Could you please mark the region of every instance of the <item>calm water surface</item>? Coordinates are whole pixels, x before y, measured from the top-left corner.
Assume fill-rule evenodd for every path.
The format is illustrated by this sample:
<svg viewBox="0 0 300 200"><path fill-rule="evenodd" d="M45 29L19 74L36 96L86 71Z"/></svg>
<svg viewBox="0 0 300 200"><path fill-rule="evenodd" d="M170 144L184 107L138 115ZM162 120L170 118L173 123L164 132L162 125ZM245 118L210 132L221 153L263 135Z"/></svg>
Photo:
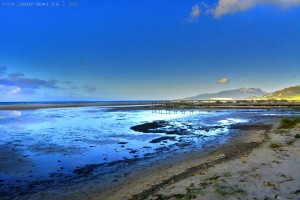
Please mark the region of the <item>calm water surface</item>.
<svg viewBox="0 0 300 200"><path fill-rule="evenodd" d="M220 143L224 142L237 132L229 128L233 125L259 122L266 117L274 117L294 115L299 115L299 112L291 110L268 110L264 109L232 110L188 110L184 112L174 112L143 110L110 111L109 108L97 107L82 107L78 108L67 108L45 109L18 111L0 111L0 157L0 187L3 192L9 185L13 187L29 184L34 181L57 178L61 176L70 177L76 176L76 169L93 164L110 163L132 159L141 160L170 152L181 152L204 148L208 143L216 141ZM155 121L163 121L167 124L163 127L153 129L153 133L145 133L133 131L130 127ZM176 131L185 134L175 134Z"/></svg>

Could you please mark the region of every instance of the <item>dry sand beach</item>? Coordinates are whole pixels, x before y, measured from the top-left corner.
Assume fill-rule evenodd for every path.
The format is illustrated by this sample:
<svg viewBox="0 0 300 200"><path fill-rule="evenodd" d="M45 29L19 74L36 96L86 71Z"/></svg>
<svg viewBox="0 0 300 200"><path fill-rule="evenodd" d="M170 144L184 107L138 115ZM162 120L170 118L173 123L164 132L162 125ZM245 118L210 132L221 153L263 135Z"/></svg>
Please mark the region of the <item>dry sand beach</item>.
<svg viewBox="0 0 300 200"><path fill-rule="evenodd" d="M300 199L300 141L299 137L300 129L300 125L290 130L282 129L278 129L278 122L273 122L273 128L269 130L249 130L247 135L233 139L230 143L200 157L194 157L195 155L179 163L160 169L154 173L143 177L137 181L131 182L124 186L113 191L96 196L91 197L91 199L165 199L270 199Z"/></svg>
<svg viewBox="0 0 300 200"><path fill-rule="evenodd" d="M206 159L205 164L199 166L200 170L181 180L175 181L170 180L170 183L160 188L152 194L147 199L300 199L300 140L295 138L300 131L299 126L291 130L284 130L272 129L265 133L258 131L249 135L240 141L246 145L252 143L260 144L258 147L249 152L241 150L238 146L232 146L237 152L242 151L236 155L236 157L223 162L216 161L231 155L224 153L213 152L215 153ZM214 164L216 162L219 164Z"/></svg>

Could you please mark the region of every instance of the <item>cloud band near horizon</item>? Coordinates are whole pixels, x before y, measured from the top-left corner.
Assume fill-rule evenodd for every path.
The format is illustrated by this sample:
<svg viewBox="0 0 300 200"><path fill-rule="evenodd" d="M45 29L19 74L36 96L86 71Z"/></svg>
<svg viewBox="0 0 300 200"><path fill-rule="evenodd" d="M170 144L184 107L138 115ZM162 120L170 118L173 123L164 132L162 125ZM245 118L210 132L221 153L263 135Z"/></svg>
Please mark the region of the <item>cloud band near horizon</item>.
<svg viewBox="0 0 300 200"><path fill-rule="evenodd" d="M96 91L96 87L88 84L86 84L79 86L73 86L65 87L61 85L69 82L60 81L53 79L48 80L44 80L40 78L26 77L24 73L17 72L11 73L7 73L7 69L9 69L5 66L0 66L0 97L3 96L27 95L31 95L34 94L39 93L39 89L43 88L46 89L51 89L56 91L61 90L73 90L73 87L76 87L77 92L80 92L76 95L80 95L80 93L93 93Z"/></svg>

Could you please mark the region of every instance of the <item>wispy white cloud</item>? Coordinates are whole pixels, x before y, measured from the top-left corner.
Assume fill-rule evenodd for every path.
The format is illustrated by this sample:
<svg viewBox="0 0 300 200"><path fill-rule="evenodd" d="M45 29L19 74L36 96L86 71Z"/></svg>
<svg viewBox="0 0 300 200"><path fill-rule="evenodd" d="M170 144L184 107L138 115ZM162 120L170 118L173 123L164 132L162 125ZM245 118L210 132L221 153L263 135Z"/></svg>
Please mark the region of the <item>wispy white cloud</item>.
<svg viewBox="0 0 300 200"><path fill-rule="evenodd" d="M278 6L282 8L289 8L295 6L300 6L300 0L219 0L216 7L211 11L215 18L219 18L223 16L223 15L232 14L245 11L254 7L258 5L273 5Z"/></svg>
<svg viewBox="0 0 300 200"><path fill-rule="evenodd" d="M229 78L225 78L227 77L223 78L220 78L217 82L221 84L226 84L230 81Z"/></svg>
<svg viewBox="0 0 300 200"><path fill-rule="evenodd" d="M188 19L187 17L187 22L189 23L193 23L197 22L199 17L201 13L201 12L200 8L198 4L194 4L196 5L192 6L192 9L190 13Z"/></svg>
<svg viewBox="0 0 300 200"><path fill-rule="evenodd" d="M192 10L190 12L189 16L186 21L189 23L196 23L198 20L200 15L202 14L207 15L211 15L215 18L220 18L225 15L239 13L239 12L243 12L260 5L265 5L276 6L282 9L286 9L297 6L300 6L300 0L218 0L218 1L215 5L204 3L206 2L201 2L192 6Z"/></svg>
<svg viewBox="0 0 300 200"><path fill-rule="evenodd" d="M261 0L256 0L258 4L259 3L274 4L284 8L287 8L295 6L300 6L300 0L263 0L259 1Z"/></svg>
<svg viewBox="0 0 300 200"><path fill-rule="evenodd" d="M222 15L239 12L244 11L254 6L256 2L256 0L219 0L219 1L215 9L212 10L214 17L218 18L222 16Z"/></svg>
<svg viewBox="0 0 300 200"><path fill-rule="evenodd" d="M22 89L18 86L9 86L0 84L0 96L3 95L15 95L21 93Z"/></svg>
<svg viewBox="0 0 300 200"><path fill-rule="evenodd" d="M31 77L27 77L24 73L18 72L9 73L8 67L4 66L0 66L0 99L5 99L12 100L10 99L18 100L21 98L32 99L32 97L40 99L47 99L48 96L51 99L55 98L56 99L60 99L63 97L73 98L74 97L67 94L72 90L78 90L79 94L74 95L79 98L84 97L90 97L88 98L96 97L96 93L97 89L96 86L90 85L89 84L75 85L72 87L64 87L68 84L73 84L68 81L59 81L54 79L46 80L39 78Z"/></svg>
<svg viewBox="0 0 300 200"><path fill-rule="evenodd" d="M11 91L11 94L17 94L21 92L22 91L20 87L13 87Z"/></svg>

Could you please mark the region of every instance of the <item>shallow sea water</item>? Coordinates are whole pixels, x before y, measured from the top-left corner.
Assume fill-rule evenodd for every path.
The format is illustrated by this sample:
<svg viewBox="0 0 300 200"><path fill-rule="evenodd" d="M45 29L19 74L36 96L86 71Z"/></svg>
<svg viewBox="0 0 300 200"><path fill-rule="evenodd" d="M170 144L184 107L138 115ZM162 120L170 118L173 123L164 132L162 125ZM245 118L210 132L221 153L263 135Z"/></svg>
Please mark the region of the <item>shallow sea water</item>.
<svg viewBox="0 0 300 200"><path fill-rule="evenodd" d="M291 110L245 109L223 109L215 110L211 109L178 111L124 110L112 111L108 108L98 107L80 107L78 108L66 108L44 109L17 111L0 111L0 158L0 187L2 192L7 190L7 186L14 187L28 185L32 182L58 178L62 176L76 177L75 171L87 165L110 163L133 159L137 160L174 152L180 153L185 151L196 150L206 147L208 143L216 141L220 143L225 142L238 131L229 129L232 125L258 122L265 117L277 117L295 115L299 115L298 111ZM152 134L133 131L130 127L154 121L162 121L167 122L167 126L154 130ZM185 132L181 135L166 133L171 130ZM160 140L163 136L167 138Z"/></svg>

